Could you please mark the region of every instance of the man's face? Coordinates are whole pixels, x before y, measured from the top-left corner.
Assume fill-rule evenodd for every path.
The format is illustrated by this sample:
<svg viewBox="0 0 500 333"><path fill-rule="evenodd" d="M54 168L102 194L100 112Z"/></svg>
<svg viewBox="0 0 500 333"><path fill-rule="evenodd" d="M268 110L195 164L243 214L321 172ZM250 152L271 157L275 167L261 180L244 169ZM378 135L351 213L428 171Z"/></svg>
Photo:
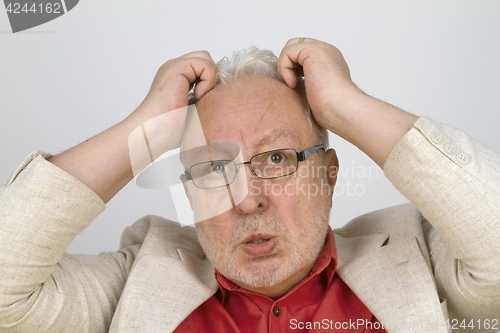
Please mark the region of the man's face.
<svg viewBox="0 0 500 333"><path fill-rule="evenodd" d="M323 248L328 225L332 194L335 181L336 159L333 149L326 152L319 150L299 165L297 172L285 177L274 179L260 179L253 174L248 165L240 165L233 189L246 177L246 185L240 185L249 192L232 204L232 208L221 213L217 212L217 198L225 189L196 189L191 185L191 201L195 216L199 210L213 209L212 217L196 224L196 230L200 241L208 257L221 274L241 287L273 297L282 295L306 276ZM312 133L306 118L305 105L299 94L278 81L270 78L259 78L229 87L217 87L205 95L197 104L197 108L204 134L209 146L215 142L229 142L240 146L242 161L249 161L252 156L270 150L290 148L300 151L320 144ZM190 140L187 134L184 147L189 150Z"/></svg>

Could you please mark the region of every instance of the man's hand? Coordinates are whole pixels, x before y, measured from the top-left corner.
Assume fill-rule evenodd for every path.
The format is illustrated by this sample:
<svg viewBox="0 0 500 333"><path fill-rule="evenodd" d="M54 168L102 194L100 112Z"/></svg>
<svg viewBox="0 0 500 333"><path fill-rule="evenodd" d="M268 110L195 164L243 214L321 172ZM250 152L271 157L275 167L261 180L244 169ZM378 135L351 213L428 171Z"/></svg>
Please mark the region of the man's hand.
<svg viewBox="0 0 500 333"><path fill-rule="evenodd" d="M330 129L334 124L331 119L335 114L333 109L337 101L348 93L362 93L351 81L349 68L340 51L332 45L306 37L301 43L299 38L295 38L288 41L281 53L278 64L278 69L280 74L291 88L296 88L298 77L303 73L308 101L314 113L315 118L320 126Z"/></svg>
<svg viewBox="0 0 500 333"><path fill-rule="evenodd" d="M351 80L349 68L340 51L332 45L310 38L294 38L287 42L280 55L278 66L278 71L290 88L295 88L299 77L303 71L305 87L308 101L315 119L319 125L329 130L355 145L373 159L382 168L393 147L412 126L418 117L364 94Z"/></svg>
<svg viewBox="0 0 500 333"><path fill-rule="evenodd" d="M178 109L187 106L188 102L188 92L196 82L194 93L198 100L215 85L215 77L216 69L215 64L208 51L195 51L174 59L169 60L159 68L151 86L149 93L134 114L141 113L141 118L150 119L160 115L166 112Z"/></svg>
<svg viewBox="0 0 500 333"><path fill-rule="evenodd" d="M187 106L188 100L188 93L192 85L196 83L195 96L199 99L215 85L215 64L208 52L204 51L190 53L167 62L159 69L153 82L149 93L141 105L126 119L109 129L82 143L50 159L52 163L71 174L97 193L106 203L133 178L133 174L129 152L129 135L138 127L152 119ZM164 135L175 144L180 137L184 123L185 117L175 116L161 129Z"/></svg>

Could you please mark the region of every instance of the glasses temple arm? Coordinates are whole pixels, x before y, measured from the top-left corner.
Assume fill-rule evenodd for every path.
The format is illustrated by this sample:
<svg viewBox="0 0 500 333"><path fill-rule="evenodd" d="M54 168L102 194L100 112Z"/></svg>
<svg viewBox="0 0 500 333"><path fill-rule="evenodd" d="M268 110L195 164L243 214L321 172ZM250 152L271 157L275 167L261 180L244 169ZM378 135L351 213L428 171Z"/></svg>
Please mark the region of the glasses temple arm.
<svg viewBox="0 0 500 333"><path fill-rule="evenodd" d="M322 145L319 145L309 148L297 153L297 158L299 162L302 161L303 161L318 150L321 149L325 150L325 147Z"/></svg>

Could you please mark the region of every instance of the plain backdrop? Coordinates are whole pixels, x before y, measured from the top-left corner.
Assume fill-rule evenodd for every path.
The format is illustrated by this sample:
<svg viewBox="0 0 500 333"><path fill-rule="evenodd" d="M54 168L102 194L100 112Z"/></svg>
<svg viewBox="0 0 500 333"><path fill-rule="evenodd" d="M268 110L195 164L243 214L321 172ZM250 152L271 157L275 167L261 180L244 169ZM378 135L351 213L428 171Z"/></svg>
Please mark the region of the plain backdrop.
<svg viewBox="0 0 500 333"><path fill-rule="evenodd" d="M287 40L293 37L312 37L332 43L342 51L350 67L353 80L365 92L418 115L430 117L458 128L500 152L500 93L500 1L462 1L318 1L174 1L86 0L58 19L22 33L12 34L4 7L0 8L0 181L4 182L22 160L35 148L56 154L98 133L123 119L139 105L147 93L157 69L167 60L195 50L208 50L216 61L236 50L253 45L279 53ZM332 135L330 144L338 151L341 167L331 220L332 227L339 227L355 216L371 211L407 201L385 178L382 170L353 146ZM131 182L108 204L106 209L69 247L68 252L92 254L117 249L122 230L146 213L172 217L172 201L168 190L145 190Z"/></svg>

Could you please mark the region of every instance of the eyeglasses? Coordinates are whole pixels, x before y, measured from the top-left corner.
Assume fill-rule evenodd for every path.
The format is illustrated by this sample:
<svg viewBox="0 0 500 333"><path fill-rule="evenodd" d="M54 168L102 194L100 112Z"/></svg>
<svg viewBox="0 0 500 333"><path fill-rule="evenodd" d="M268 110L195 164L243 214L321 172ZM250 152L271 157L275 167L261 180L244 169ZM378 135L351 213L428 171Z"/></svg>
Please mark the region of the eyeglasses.
<svg viewBox="0 0 500 333"><path fill-rule="evenodd" d="M192 180L195 186L202 189L213 189L227 186L231 184L235 181L239 165L249 165L252 172L256 177L263 179L272 179L287 176L296 172L298 168L298 163L303 161L320 149L326 150L323 145L318 145L299 152L291 148L274 150L261 153L253 156L248 162L236 163L231 160L217 160L198 163L192 166L184 172L187 180Z"/></svg>

